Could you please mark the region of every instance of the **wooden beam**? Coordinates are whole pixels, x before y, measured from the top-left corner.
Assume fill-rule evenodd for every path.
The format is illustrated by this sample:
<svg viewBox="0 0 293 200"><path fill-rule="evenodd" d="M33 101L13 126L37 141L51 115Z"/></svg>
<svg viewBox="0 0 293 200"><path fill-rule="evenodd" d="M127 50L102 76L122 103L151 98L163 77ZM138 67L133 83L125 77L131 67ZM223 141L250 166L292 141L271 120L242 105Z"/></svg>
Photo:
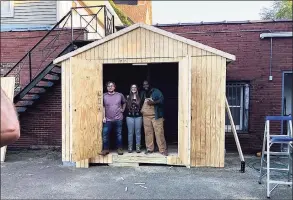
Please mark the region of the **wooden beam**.
<svg viewBox="0 0 293 200"><path fill-rule="evenodd" d="M228 115L232 129L232 130L234 137L237 147L241 162L242 161L244 161L244 157L242 151L238 137L235 126L231 112L229 106L227 99L226 97L225 99L225 105Z"/></svg>

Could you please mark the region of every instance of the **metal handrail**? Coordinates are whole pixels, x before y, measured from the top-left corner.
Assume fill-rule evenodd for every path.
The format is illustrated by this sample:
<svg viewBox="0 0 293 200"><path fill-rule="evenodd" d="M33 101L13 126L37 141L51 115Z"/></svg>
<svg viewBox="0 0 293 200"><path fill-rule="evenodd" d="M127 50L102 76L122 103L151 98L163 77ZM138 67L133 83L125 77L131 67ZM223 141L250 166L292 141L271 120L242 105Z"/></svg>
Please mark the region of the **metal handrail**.
<svg viewBox="0 0 293 200"><path fill-rule="evenodd" d="M31 81L35 79L39 72L46 68L47 65L56 54L58 49L68 48L71 41L72 46L75 40L79 40L79 37L86 32L87 33L95 33L98 37L102 37L98 30L98 26L92 26L91 24L95 19L98 25L98 15L103 8L106 15L107 13L107 18L104 23L105 36L114 32L115 31L114 20L114 15L110 12L106 6L102 5L102 6L76 7L72 8L34 45L18 62L3 75L5 78L9 75L15 76L20 78L24 77L22 83L19 82L16 86L17 89L18 84L23 87L26 87ZM78 11L78 9L85 8L94 8L92 7L100 8L97 13L89 14L88 12L88 16L93 16L90 21L83 17L87 15L81 15ZM81 19L79 20L84 20L86 24L80 23L80 27L76 27L81 31L74 35L75 30L73 22L74 14L73 16L73 11L75 11ZM69 31L71 30L71 37L70 41L66 42L68 38L59 38L60 34L64 36L62 30ZM59 30L58 35L51 32ZM44 54L42 53L40 59L40 52L45 52ZM108 17L110 13L113 17ZM71 18L71 23L67 21ZM42 42L47 39L49 39L48 41ZM111 27L107 26L111 23ZM28 69L24 69L25 66ZM95 32L90 32L92 30ZM19 76L23 74L23 76Z"/></svg>
<svg viewBox="0 0 293 200"><path fill-rule="evenodd" d="M40 41L31 48L28 52L29 53L27 53L14 65L15 66L11 68L4 76L4 77L8 75L14 68L28 56L42 41L53 31L56 27L60 25L63 20L70 15L71 15L71 11L70 11L60 20L59 21L55 26L54 24L54 26L49 32L45 34L46 35L42 37Z"/></svg>

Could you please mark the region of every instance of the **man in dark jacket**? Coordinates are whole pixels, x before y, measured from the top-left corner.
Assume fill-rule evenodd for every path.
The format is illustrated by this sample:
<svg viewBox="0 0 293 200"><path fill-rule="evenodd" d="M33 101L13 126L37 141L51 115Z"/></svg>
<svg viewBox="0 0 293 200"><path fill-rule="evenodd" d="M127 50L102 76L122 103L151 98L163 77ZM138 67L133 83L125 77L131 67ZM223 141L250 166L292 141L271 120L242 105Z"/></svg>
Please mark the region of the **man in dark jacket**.
<svg viewBox="0 0 293 200"><path fill-rule="evenodd" d="M167 156L167 154L168 156L166 143L164 133L164 123L163 125L164 119L164 112L163 108L164 102L164 97L162 93L159 89L151 87L148 81L144 81L143 84L143 89L144 89L141 93L141 101L143 105L141 111L143 116L143 120L145 136L146 148L147 148L146 153L146 154L155 152L154 151L154 135L155 133L156 140L159 150L162 155Z"/></svg>

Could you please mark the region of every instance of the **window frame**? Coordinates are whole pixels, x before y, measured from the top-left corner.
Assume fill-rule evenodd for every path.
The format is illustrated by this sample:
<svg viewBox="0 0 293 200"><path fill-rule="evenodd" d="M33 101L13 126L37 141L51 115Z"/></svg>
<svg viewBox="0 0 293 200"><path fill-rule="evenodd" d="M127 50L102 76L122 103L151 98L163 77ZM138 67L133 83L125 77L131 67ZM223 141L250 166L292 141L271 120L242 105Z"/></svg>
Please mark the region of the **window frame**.
<svg viewBox="0 0 293 200"><path fill-rule="evenodd" d="M11 1L1 1L1 5L3 3L7 3L7 2L9 3L10 11L6 12L2 12L1 10L1 18L10 18L14 17L14 6L13 1L9 0ZM1 6L2 8L2 5Z"/></svg>
<svg viewBox="0 0 293 200"><path fill-rule="evenodd" d="M247 133L248 131L248 126L249 114L248 116L249 110L249 100L250 96L249 92L250 88L249 89L249 84L242 81L232 81L226 83L226 89L230 84L230 87L234 85L239 85L238 88L240 85L240 98L239 107L238 105L234 106L236 105L229 106L230 110L235 107L240 108L239 113L240 118L239 120L239 124L236 124L234 118L234 122L236 130L236 131L241 132ZM232 131L232 126L225 123L225 132L227 133L231 133ZM226 97L228 97L228 93L226 93ZM238 86L233 86L236 87Z"/></svg>

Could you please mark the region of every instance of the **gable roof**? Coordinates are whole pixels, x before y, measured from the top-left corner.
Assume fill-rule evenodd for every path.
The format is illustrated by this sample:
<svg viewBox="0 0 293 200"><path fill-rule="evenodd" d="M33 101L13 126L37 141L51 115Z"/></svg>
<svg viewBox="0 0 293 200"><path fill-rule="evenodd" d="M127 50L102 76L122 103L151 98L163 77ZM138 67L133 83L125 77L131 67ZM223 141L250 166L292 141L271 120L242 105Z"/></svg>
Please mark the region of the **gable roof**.
<svg viewBox="0 0 293 200"><path fill-rule="evenodd" d="M217 49L208 46L189 39L183 37L164 30L148 25L141 23L137 23L112 34L107 36L104 38L91 43L69 53L55 59L53 63L55 64L59 64L63 61L68 59L69 58L79 54L88 50L104 43L122 35L132 31L140 27L145 29L165 36L173 39L201 49L209 52L223 57L229 60L230 61L235 61L236 57L233 55Z"/></svg>

